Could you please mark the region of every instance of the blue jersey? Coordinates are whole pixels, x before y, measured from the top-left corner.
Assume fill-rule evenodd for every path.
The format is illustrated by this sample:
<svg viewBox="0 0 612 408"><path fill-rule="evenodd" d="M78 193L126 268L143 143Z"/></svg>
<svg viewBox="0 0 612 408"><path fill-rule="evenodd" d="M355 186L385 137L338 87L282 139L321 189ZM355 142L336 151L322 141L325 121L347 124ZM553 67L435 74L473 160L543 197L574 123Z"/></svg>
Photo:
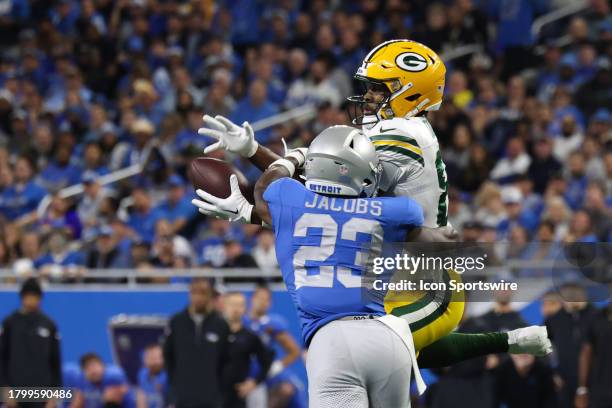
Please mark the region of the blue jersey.
<svg viewBox="0 0 612 408"><path fill-rule="evenodd" d="M103 377L101 382L97 384L94 384L89 381L82 375L79 382L76 387L79 391L83 393L84 401L84 408L101 408L105 405L103 397L106 387L128 385L127 380L123 371L119 366L110 365L105 368ZM126 399L128 399L129 395L126 395ZM125 399L122 405L125 405Z"/></svg>
<svg viewBox="0 0 612 408"><path fill-rule="evenodd" d="M255 321L249 317L243 317L243 324L259 336L265 346L270 349L273 350L277 359L282 351L282 348L276 340L276 335L283 333L288 332L288 326L282 316L271 314L273 315L265 315ZM259 365L257 360L253 359L250 371L250 377L256 377L260 370ZM280 375L280 378L285 379L288 375L282 375L286 373L287 369L273 377L276 380ZM266 381L270 386L270 378Z"/></svg>
<svg viewBox="0 0 612 408"><path fill-rule="evenodd" d="M244 325L257 334L265 345L269 347L275 346L276 341L275 336L281 333L288 332L288 324L282 316L273 314L267 314L256 320L254 320L249 317L244 317L243 320Z"/></svg>
<svg viewBox="0 0 612 408"><path fill-rule="evenodd" d="M26 184L21 186L13 185L9 186L0 192L0 215L3 215L10 221L14 220L26 214L35 210L40 202L47 194L46 190L34 182L31 181Z"/></svg>
<svg viewBox="0 0 612 408"><path fill-rule="evenodd" d="M268 204L276 239L276 255L286 285L299 314L304 343L308 344L316 330L329 322L346 316L369 315L385 315L382 299L369 299L363 296L361 285L361 275L365 269L363 262L365 249L373 256L380 256L383 242L404 242L409 229L423 225L423 210L415 201L405 197L359 198L344 198L324 196L310 191L297 181L289 178L282 178L271 183L263 194Z"/></svg>
<svg viewBox="0 0 612 408"><path fill-rule="evenodd" d="M145 394L148 408L164 408L164 397L167 392L168 384L167 372L163 371L155 375L151 375L149 371L146 367L142 367L138 374L138 385Z"/></svg>

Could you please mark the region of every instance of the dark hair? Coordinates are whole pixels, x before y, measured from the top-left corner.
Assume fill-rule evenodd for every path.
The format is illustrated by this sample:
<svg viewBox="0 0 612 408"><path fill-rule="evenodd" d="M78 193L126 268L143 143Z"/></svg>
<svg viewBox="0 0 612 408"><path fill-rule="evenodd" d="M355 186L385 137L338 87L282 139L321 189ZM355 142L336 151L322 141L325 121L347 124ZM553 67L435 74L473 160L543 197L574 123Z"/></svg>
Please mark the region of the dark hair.
<svg viewBox="0 0 612 408"><path fill-rule="evenodd" d="M550 220L546 219L542 221L538 227L538 229L545 227L554 232L555 230L555 223Z"/></svg>
<svg viewBox="0 0 612 408"><path fill-rule="evenodd" d="M28 294L33 294L42 297L43 292L39 282L36 278L28 278L22 285L20 291L20 297L22 298Z"/></svg>
<svg viewBox="0 0 612 408"><path fill-rule="evenodd" d="M261 291L265 291L269 293L271 293L271 291L269 287L264 283L258 283L254 291L254 292Z"/></svg>
<svg viewBox="0 0 612 408"><path fill-rule="evenodd" d="M16 162L20 160L23 160L27 162L32 172L32 176L36 175L38 168L37 170L36 162L32 156L28 154L25 153L18 156Z"/></svg>
<svg viewBox="0 0 612 408"><path fill-rule="evenodd" d="M97 361L101 363L103 363L103 362L100 356L94 352L89 352L82 355L79 360L79 364L82 370L83 369L84 369L86 365L93 361Z"/></svg>
<svg viewBox="0 0 612 408"><path fill-rule="evenodd" d="M145 352L154 348L160 348L162 347L160 343L149 343L144 347L143 352Z"/></svg>
<svg viewBox="0 0 612 408"><path fill-rule="evenodd" d="M189 287L193 286L198 283L205 283L209 285L211 289L215 290L214 289L214 286L213 281L209 278L200 276L198 277L194 277L191 281Z"/></svg>

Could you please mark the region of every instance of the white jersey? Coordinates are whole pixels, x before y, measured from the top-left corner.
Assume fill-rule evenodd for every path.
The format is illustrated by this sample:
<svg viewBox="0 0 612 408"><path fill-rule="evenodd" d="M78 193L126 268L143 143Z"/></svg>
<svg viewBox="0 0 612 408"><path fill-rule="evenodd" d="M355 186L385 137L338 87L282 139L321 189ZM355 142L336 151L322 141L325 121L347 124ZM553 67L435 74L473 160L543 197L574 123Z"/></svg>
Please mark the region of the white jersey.
<svg viewBox="0 0 612 408"><path fill-rule="evenodd" d="M447 182L446 170L441 155L437 138L427 119L423 117L397 118L381 121L368 129L364 125L363 130L373 143L375 147L379 158L384 168L379 188L389 195L402 196L407 196L415 200L423 207L425 219L424 226L434 228L447 225L448 211Z"/></svg>

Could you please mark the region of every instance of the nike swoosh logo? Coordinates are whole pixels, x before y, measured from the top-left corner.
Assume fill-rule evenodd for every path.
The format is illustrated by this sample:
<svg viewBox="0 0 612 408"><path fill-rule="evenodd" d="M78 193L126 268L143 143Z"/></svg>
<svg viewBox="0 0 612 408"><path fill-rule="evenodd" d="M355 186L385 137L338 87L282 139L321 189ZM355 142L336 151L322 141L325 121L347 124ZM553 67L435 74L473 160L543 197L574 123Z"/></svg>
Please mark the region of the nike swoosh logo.
<svg viewBox="0 0 612 408"><path fill-rule="evenodd" d="M380 133L383 133L397 129L395 128L383 129L381 126L380 131Z"/></svg>
<svg viewBox="0 0 612 408"><path fill-rule="evenodd" d="M232 210L234 211L228 210L227 211L234 214L238 214L239 213L238 210Z"/></svg>

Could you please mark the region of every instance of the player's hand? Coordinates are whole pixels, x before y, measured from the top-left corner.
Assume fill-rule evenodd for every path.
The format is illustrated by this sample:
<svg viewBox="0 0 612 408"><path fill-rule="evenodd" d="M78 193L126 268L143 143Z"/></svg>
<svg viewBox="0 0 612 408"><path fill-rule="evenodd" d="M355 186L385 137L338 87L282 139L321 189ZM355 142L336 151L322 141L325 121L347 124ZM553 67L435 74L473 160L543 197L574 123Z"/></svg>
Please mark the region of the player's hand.
<svg viewBox="0 0 612 408"><path fill-rule="evenodd" d="M229 197L225 198L220 198L212 195L201 189L196 190L196 194L203 200L193 199L192 204L198 207L199 212L206 215L229 220L233 222L246 223L250 223L253 207L241 193L236 175L230 175L230 183L231 193Z"/></svg>
<svg viewBox="0 0 612 408"><path fill-rule="evenodd" d="M215 116L214 118L208 115L204 115L203 120L206 127L198 128L198 134L211 137L218 141L208 146L204 150L204 155L220 149L239 154L243 157L248 158L254 155L258 148L258 144L255 140L254 136L254 132L251 126L247 121L243 122L242 126L238 126L228 119L220 115Z"/></svg>
<svg viewBox="0 0 612 408"><path fill-rule="evenodd" d="M252 379L248 379L243 382L236 384L235 387L238 393L241 398L246 398L257 386L256 382Z"/></svg>
<svg viewBox="0 0 612 408"><path fill-rule="evenodd" d="M547 335L547 330L545 326L530 326L510 331L508 333L508 341L509 347L508 352L514 354L530 354L536 356L544 356L550 354L552 351L552 345Z"/></svg>

